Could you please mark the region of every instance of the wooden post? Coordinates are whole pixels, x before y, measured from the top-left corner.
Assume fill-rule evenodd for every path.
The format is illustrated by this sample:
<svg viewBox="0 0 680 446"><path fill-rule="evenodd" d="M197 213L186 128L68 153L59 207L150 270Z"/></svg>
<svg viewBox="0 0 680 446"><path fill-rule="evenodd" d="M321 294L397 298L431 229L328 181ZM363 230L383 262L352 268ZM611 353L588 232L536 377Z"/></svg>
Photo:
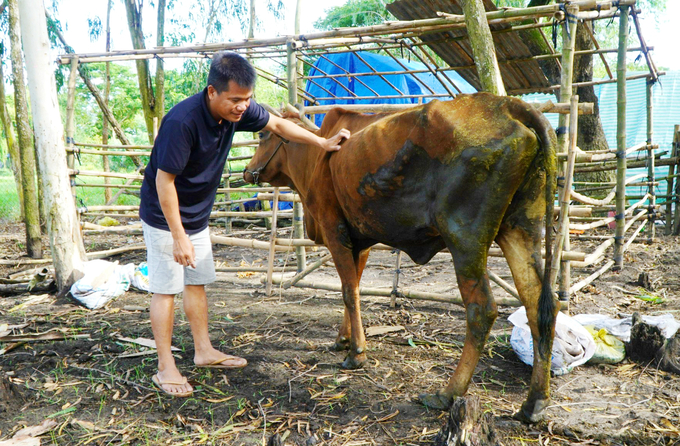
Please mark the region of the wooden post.
<svg viewBox="0 0 680 446"><path fill-rule="evenodd" d="M560 103L570 103L573 95L573 78L574 52L577 22L575 16L579 10L577 6L569 5L567 9L567 13L562 29L562 66L560 96ZM558 298L565 307L568 305L568 294L570 278L570 269L569 262L561 257L561 252L569 250L570 245L568 229L569 219L568 206L561 206L559 220L566 228L564 233L559 233L555 241L552 271L550 277L552 286L556 283L558 268L561 272L558 293ZM573 172L572 165L572 174L568 174L569 134L570 115L575 114L572 107L571 114L559 114L557 133L558 137L557 152L567 155L564 162L560 163L561 181L558 181L558 195L560 203L564 203L565 197L569 197Z"/></svg>
<svg viewBox="0 0 680 446"><path fill-rule="evenodd" d="M617 69L617 178L616 205L616 224L614 258L616 263L614 269L619 271L623 266L623 253L625 218L625 207L626 191L625 187L626 169L626 74L628 27L628 18L629 6L620 6L619 29L619 39Z"/></svg>
<svg viewBox="0 0 680 446"><path fill-rule="evenodd" d="M286 47L287 51L287 72L288 100L289 104L294 105L298 103L298 93L297 95L298 81L297 70L298 64L293 41L289 40ZM293 206L294 213L293 224L293 237L297 239L304 238L304 221L302 204L294 201ZM297 272L302 272L306 266L306 251L304 247L296 247ZM299 20L299 10L296 14L296 20ZM296 29L299 29L299 24L296 24ZM301 6L298 4L297 10Z"/></svg>
<svg viewBox="0 0 680 446"><path fill-rule="evenodd" d="M73 152L75 127L74 123L75 107L75 101L76 79L78 75L78 57L71 58L70 73L68 84L66 115L65 138L67 153L67 165L69 169L75 169L75 157ZM76 194L76 175L72 173L69 175L72 194L75 200Z"/></svg>
<svg viewBox="0 0 680 446"><path fill-rule="evenodd" d="M270 245L268 261L268 267L266 283L266 296L271 296L272 286L273 269L276 249L277 216L279 192L279 188L277 187L274 192L273 206L272 212Z"/></svg>
<svg viewBox="0 0 680 446"><path fill-rule="evenodd" d="M577 111L578 95L571 95L572 112L570 115L569 132L569 139L567 165L563 172L564 179L562 189L560 195L560 213L557 228L557 234L555 238L555 248L553 252L554 259L560 259L560 268L561 272L560 281L560 287L558 293L561 308L568 312L569 306L570 270L569 260L561 254L570 247L569 238L569 208L571 197L571 192L575 160L578 120ZM554 262L550 277L551 285L554 284L557 272L555 267Z"/></svg>
<svg viewBox="0 0 680 446"><path fill-rule="evenodd" d="M647 211L648 217L647 242L649 244L653 243L655 236L656 199L655 194L655 165L654 150L652 145L653 139L653 89L654 81L652 77L648 77L646 84L647 120L647 141L648 163L648 191L650 195L649 204Z"/></svg>
<svg viewBox="0 0 680 446"><path fill-rule="evenodd" d="M672 232L673 226L673 207L675 198L673 193L674 191L674 183L676 175L675 172L675 164L669 164L669 172L667 177L666 206L666 211L665 234L669 236ZM674 130L674 135L671 153L671 158L676 158L679 148L678 143L679 143L680 125L675 125Z"/></svg>
<svg viewBox="0 0 680 446"><path fill-rule="evenodd" d="M672 194L669 190L669 194L672 198L674 205L673 228L672 235L680 235L680 208L679 210L680 202L680 177L675 182L675 189ZM676 124L675 128L674 141L675 151L676 157L680 150L680 128ZM677 164L676 171L678 173L680 173L680 163Z"/></svg>
<svg viewBox="0 0 680 446"><path fill-rule="evenodd" d="M401 250L397 250L397 254L395 274L394 276L393 283L392 291L390 297L390 307L395 309L396 305L396 299L398 292L398 286L399 278L401 271L401 262L403 253Z"/></svg>

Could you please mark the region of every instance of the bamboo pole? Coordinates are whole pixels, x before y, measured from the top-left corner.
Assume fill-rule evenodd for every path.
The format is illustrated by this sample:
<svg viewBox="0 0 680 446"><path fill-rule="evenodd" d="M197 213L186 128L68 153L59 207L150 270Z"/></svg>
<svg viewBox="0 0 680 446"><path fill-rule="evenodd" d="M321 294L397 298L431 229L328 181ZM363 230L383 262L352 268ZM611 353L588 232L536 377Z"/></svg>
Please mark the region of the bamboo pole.
<svg viewBox="0 0 680 446"><path fill-rule="evenodd" d="M673 227L673 201L674 182L676 177L675 170L677 162L669 165L669 170L667 184L667 195L671 197L670 199L666 198L666 220L665 235L671 235ZM672 145L671 158L674 158L678 156L678 152L680 148L680 125L674 125L674 136Z"/></svg>
<svg viewBox="0 0 680 446"><path fill-rule="evenodd" d="M396 308L396 300L398 293L398 289L399 277L401 273L401 265L403 253L401 250L397 250L396 261L396 265L391 294L390 295L390 308Z"/></svg>
<svg viewBox="0 0 680 446"><path fill-rule="evenodd" d="M578 167L575 169L575 173L593 172L615 170L618 168L618 157L616 163L604 163L597 166L583 167ZM655 156L655 163L656 167L673 165L678 163L679 159L678 157L674 157L661 159L658 157L662 154L657 153ZM646 168L647 164L646 159L641 161L626 161L627 165L627 168Z"/></svg>
<svg viewBox="0 0 680 446"><path fill-rule="evenodd" d="M578 230L588 230L607 225L612 222L616 221L616 217L607 217L595 222L588 224L570 224L569 229ZM643 206L645 201L649 198L649 194L645 194L640 200L626 210L624 212L624 216L629 215L636 209Z"/></svg>
<svg viewBox="0 0 680 446"><path fill-rule="evenodd" d="M366 113L393 112L409 109L418 106L415 104L337 104L332 105L306 106L304 112L307 114L323 114L335 108L340 108L348 110ZM550 101L545 102L535 102L530 104L538 110L544 113L552 113L569 114L570 103L554 103ZM580 103L578 111L579 114L592 114L594 109L594 103Z"/></svg>
<svg viewBox="0 0 680 446"><path fill-rule="evenodd" d="M211 242L214 244L233 246L246 247L256 249L271 249L271 243L257 240L241 239L242 238L219 236L211 234ZM293 247L285 246L275 244L275 251L286 252L293 251Z"/></svg>
<svg viewBox="0 0 680 446"><path fill-rule="evenodd" d="M232 42L199 44L183 47L160 47L136 50L130 50L79 54L81 62L89 62L92 57L145 55L150 58L169 54L198 53L207 53L224 50L231 50L284 45L290 40L311 42L315 40L336 37L359 37L382 34L394 34L424 27L440 25L462 25L465 21L464 16L447 14L439 18L404 21L391 21L378 25L350 28L338 28L328 31L322 31L303 35L285 36L263 39L248 39ZM486 20L511 19L524 19L529 16L538 17L548 17L559 11L561 5L557 4L527 8L507 9L486 12ZM600 8L608 9L612 3L608 1L599 2L588 0L581 0L570 3L583 10ZM67 54L59 56L59 62L63 64L68 63L72 55ZM627 5L634 5L636 0L620 0L620 4Z"/></svg>
<svg viewBox="0 0 680 446"><path fill-rule="evenodd" d="M615 261L609 260L604 266L594 273L585 279L573 285L570 289L570 293L575 293L579 291L592 282L598 278L607 271L613 266L615 265Z"/></svg>
<svg viewBox="0 0 680 446"><path fill-rule="evenodd" d="M75 126L75 98L76 82L78 67L78 58L76 57L71 60L69 81L68 82L68 88L66 114L65 137L65 147L67 151L73 149ZM68 168L73 170L75 167L75 157L72 152L67 155L67 164ZM75 179L75 175L71 174L70 177L71 191L75 201L76 196Z"/></svg>
<svg viewBox="0 0 680 446"><path fill-rule="evenodd" d="M281 285L283 289L287 289L293 286L301 280L312 272L316 270L329 261L333 259L331 254L328 254L308 266L303 270L297 273L295 276L288 280L284 281Z"/></svg>
<svg viewBox="0 0 680 446"><path fill-rule="evenodd" d="M215 271L218 272L268 272L268 267L243 266L241 267L215 267ZM295 271L295 268L287 267L273 267L273 272L288 272Z"/></svg>
<svg viewBox="0 0 680 446"><path fill-rule="evenodd" d="M406 290L399 293L399 297L455 304L458 305L463 305L461 297L452 297L445 294L424 292L413 290ZM296 286L306 288L320 289L328 291L341 292L341 284L320 282L299 281ZM383 288L359 287L359 293L363 296L377 296L390 297L392 292L391 288ZM522 305L516 298L495 298L496 305L512 306L517 307ZM280 284L283 280L278 277L272 277L274 284Z"/></svg>
<svg viewBox="0 0 680 446"><path fill-rule="evenodd" d="M278 207L279 190L276 188L274 194L273 207L272 211L270 244L268 260L268 270L266 280L266 296L271 296L272 286L273 267L276 248L277 213Z"/></svg>
<svg viewBox="0 0 680 446"><path fill-rule="evenodd" d="M558 299L562 302L568 302L569 270L568 261L561 256L563 251L568 251L569 227L568 213L569 199L573 177L573 168L575 156L575 141L571 145L568 137L572 132L566 127L570 122L569 115L559 114L558 129L557 153L568 153L568 158L566 162L561 163L562 181L558 183L558 194L561 211L558 220L558 232L553 243L553 261L550 273L550 285L554 288L560 269L560 286L558 292ZM572 100L573 69L574 63L574 50L577 21L572 17L579 12L578 6L573 4L566 7L567 17L562 28L562 63L561 82L559 99L561 103L571 103L570 111L574 116L574 105L577 101Z"/></svg>
<svg viewBox="0 0 680 446"><path fill-rule="evenodd" d="M651 219L647 236L647 243L652 244L655 237L655 229L656 203L654 183L655 183L655 161L653 145L652 146L653 138L653 79L648 78L646 84L647 123L648 171L648 181L649 183L648 190L650 197L649 204L647 212ZM638 27L637 17L633 11L633 16Z"/></svg>
<svg viewBox="0 0 680 446"><path fill-rule="evenodd" d="M298 89L298 63L296 55L294 43L289 40L286 45L287 55L287 73L288 95L288 102L287 106L292 106L299 102L297 91ZM293 220L293 229L295 238L301 238L304 236L303 209L301 203L294 201L293 210L294 215ZM306 263L306 252L304 247L300 246L295 249L298 272L300 273L305 269ZM274 193L278 197L278 190ZM305 116L302 112L299 116Z"/></svg>
<svg viewBox="0 0 680 446"><path fill-rule="evenodd" d="M614 261L616 262L615 269L620 270L623 266L623 241L625 221L625 194L626 160L625 156L626 142L626 60L626 51L628 35L628 6L620 6L619 29L619 46L617 67L617 162L616 227Z"/></svg>
<svg viewBox="0 0 680 446"><path fill-rule="evenodd" d="M569 210L575 160L575 155L577 128L577 124L578 120L576 110L576 105L578 102L578 95L571 95L570 100L572 104L573 113L569 115L570 119L569 123L568 156L566 166L563 166L563 180L562 189L559 194L561 211L558 220L558 231L555 239L553 252L554 259L559 259L560 277L560 285L558 293L558 298L562 303L562 307L568 311L569 305L570 261L561 255L563 251L570 251L569 230ZM554 286L557 276L557 260L553 262L550 277L550 285ZM563 63L563 71L567 65ZM565 45L565 52L567 52Z"/></svg>

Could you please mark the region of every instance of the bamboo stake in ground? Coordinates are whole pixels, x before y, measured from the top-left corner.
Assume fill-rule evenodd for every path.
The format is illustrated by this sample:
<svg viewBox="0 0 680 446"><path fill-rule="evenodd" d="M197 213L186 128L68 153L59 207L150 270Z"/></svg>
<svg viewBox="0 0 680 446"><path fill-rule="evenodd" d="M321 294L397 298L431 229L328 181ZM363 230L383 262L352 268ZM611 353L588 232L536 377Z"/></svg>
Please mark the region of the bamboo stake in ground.
<svg viewBox="0 0 680 446"><path fill-rule="evenodd" d="M395 275L394 275L392 291L390 298L390 308L396 308L396 299L398 292L398 286L399 278L401 271L401 262L403 254L402 250L398 250L397 253Z"/></svg>
<svg viewBox="0 0 680 446"><path fill-rule="evenodd" d="M276 247L276 239L277 217L279 189L275 187L271 223L271 233L268 263L268 268L266 286L266 296L271 296L272 286L273 267Z"/></svg>
<svg viewBox="0 0 680 446"><path fill-rule="evenodd" d="M567 162L562 164L560 169L562 173L562 184L558 183L560 206L560 213L558 227L558 233L554 241L552 268L550 272L550 283L552 288L556 284L558 269L562 270L558 298L563 301L567 299L569 277L568 264L562 255L562 251L568 251L565 245L569 245L568 236L568 207L573 177L573 166L575 159L575 140L573 150L568 138L571 134L566 127L570 122L569 117L575 115L572 93L575 39L577 23L574 16L579 12L578 6L569 5L566 10L565 22L562 28L562 70L560 92L560 103L570 102L570 116L564 115L559 115L557 134L558 138L557 153L567 153ZM563 205L566 200L567 206Z"/></svg>
<svg viewBox="0 0 680 446"><path fill-rule="evenodd" d="M626 198L625 193L626 159L625 155L626 143L626 72L628 28L628 18L629 6L621 6L619 20L619 44L617 70L617 177L615 246L614 261L616 262L615 269L620 270L623 266L623 242L625 222L625 202Z"/></svg>
<svg viewBox="0 0 680 446"><path fill-rule="evenodd" d="M576 104L578 101L578 95L572 95L571 100L573 113L570 116L570 130L569 134L570 138L569 142L567 166L564 170L564 184L560 196L560 206L561 210L558 222L558 232L555 238L553 253L554 259L559 259L560 266L563 272L561 280L560 293L560 300L567 302L567 310L568 310L569 270L568 260L562 258L562 252L569 249L569 216L570 194L572 186L574 165L575 163L577 124ZM557 261L554 261L550 276L550 284L553 286L557 277Z"/></svg>
<svg viewBox="0 0 680 446"><path fill-rule="evenodd" d="M651 223L649 226L647 241L650 245L655 237L655 224L654 222L656 213L655 208L656 201L655 196L655 190L654 186L655 180L655 165L654 150L652 145L653 129L652 110L653 112L653 78L648 78L646 83L647 121L648 167L648 179L649 185L648 190L650 195L650 199L648 209L648 214L650 217Z"/></svg>
<svg viewBox="0 0 680 446"><path fill-rule="evenodd" d="M68 82L68 89L66 113L65 138L67 154L67 165L69 169L75 169L75 158L73 150L74 144L74 131L75 127L74 123L75 113L75 98L76 82L78 66L78 58L74 57L71 61L69 81ZM71 173L70 175L71 189L73 197L76 198L75 175Z"/></svg>
<svg viewBox="0 0 680 446"><path fill-rule="evenodd" d="M673 208L673 199L674 183L676 175L675 174L675 164L669 164L669 172L667 178L667 195L671 197L666 199L666 219L665 234L669 236L672 232L673 222L672 214ZM680 143L680 125L675 125L674 130L674 137L672 147L671 157L674 158L677 156Z"/></svg>

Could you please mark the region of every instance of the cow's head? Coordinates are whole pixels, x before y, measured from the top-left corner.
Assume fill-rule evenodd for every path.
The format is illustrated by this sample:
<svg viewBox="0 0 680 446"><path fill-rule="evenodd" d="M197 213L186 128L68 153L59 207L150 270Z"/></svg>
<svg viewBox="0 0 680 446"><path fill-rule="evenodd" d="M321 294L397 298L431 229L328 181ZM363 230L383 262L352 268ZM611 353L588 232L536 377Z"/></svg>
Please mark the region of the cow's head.
<svg viewBox="0 0 680 446"><path fill-rule="evenodd" d="M259 134L259 142L258 147L250 162L245 167L243 175L244 181L251 184L259 184L262 182L266 182L276 186L286 186L290 185L290 180L282 168L285 164L286 154L285 146L290 142L285 139L268 131L261 131ZM270 107L264 106L268 111L276 116L295 121L298 120L299 116L289 112L280 113Z"/></svg>

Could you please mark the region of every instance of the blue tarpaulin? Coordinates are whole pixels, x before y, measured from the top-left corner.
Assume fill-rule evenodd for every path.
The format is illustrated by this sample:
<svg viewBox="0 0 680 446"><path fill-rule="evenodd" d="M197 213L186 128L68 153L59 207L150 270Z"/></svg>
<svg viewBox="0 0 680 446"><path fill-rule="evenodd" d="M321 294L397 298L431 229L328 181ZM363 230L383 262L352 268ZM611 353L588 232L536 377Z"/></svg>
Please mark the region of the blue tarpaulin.
<svg viewBox="0 0 680 446"><path fill-rule="evenodd" d="M434 98L430 95L447 95L436 99L444 100L449 99L447 90L437 78L422 63L401 59L397 62L393 58L369 52L328 54L318 59L309 73L310 76L333 75L380 72L402 72L407 69L426 72L410 74L379 75L375 74L352 77L345 76L308 79L305 91L315 98L335 98L318 100L318 105L341 104L400 104L428 102ZM463 93L474 93L476 90L454 71L447 71L445 75L441 73L439 75L454 94ZM314 122L320 126L324 115L317 115ZM373 96L373 98L361 99L353 99L358 96Z"/></svg>

